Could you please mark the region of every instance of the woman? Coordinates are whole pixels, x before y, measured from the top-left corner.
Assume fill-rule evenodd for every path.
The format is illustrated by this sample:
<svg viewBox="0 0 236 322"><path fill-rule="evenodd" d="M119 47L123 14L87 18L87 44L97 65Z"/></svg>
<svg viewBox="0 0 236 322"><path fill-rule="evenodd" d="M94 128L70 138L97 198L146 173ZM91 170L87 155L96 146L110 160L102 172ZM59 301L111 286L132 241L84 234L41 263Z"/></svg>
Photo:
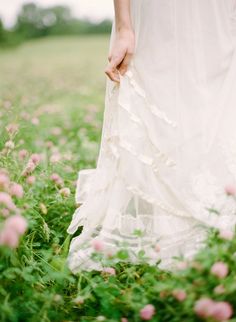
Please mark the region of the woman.
<svg viewBox="0 0 236 322"><path fill-rule="evenodd" d="M114 251L118 245L127 245L131 253L131 260L135 262L135 254L141 249L145 250L149 263L154 264L160 259L159 267L165 269L174 269L176 262L175 257L191 258L203 246L209 227L234 230L236 219L236 203L230 196L236 180L236 133L235 129L236 111L236 59L235 42L236 0L114 0L115 16L111 37L109 59L105 72L108 76L107 83L102 139L96 169L80 170L76 193L76 202L82 204L75 212L67 232L72 235L82 225L82 233L72 239L67 263L73 272L81 270L102 269L102 264L89 258L94 249L103 246L103 253Z"/></svg>

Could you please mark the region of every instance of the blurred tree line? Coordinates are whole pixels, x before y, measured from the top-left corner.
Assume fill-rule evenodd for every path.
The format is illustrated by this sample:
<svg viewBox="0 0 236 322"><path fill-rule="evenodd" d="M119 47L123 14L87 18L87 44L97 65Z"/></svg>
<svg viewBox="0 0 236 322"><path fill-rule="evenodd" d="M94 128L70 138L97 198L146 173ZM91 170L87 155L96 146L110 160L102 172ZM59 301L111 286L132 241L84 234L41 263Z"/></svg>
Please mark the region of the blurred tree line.
<svg viewBox="0 0 236 322"><path fill-rule="evenodd" d="M28 3L23 5L17 17L14 27L9 30L5 29L0 18L0 47L5 46L16 45L26 40L53 35L67 35L90 34L110 33L111 27L111 20L104 20L98 23L83 19L79 19L72 16L71 10L65 6L54 6L46 8L39 7L34 3Z"/></svg>

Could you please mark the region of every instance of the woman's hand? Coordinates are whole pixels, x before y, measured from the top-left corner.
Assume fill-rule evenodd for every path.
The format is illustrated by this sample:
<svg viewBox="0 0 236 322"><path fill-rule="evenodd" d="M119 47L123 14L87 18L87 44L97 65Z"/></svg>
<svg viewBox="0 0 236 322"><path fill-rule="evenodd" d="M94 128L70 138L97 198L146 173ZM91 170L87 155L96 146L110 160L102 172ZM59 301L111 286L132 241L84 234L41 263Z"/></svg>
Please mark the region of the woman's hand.
<svg viewBox="0 0 236 322"><path fill-rule="evenodd" d="M113 81L118 82L120 81L119 74L124 75L127 70L134 53L135 42L135 38L133 30L129 29L130 30L125 30L119 31L116 33L116 37L113 44L111 51L109 54L108 58L109 62L105 70L106 75Z"/></svg>

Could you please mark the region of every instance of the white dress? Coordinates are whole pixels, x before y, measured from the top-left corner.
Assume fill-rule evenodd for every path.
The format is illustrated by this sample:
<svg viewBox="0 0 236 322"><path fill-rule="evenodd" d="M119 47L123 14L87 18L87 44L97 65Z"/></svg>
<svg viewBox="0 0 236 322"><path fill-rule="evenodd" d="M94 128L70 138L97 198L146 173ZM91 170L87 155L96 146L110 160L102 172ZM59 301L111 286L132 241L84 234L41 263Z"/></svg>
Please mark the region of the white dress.
<svg viewBox="0 0 236 322"><path fill-rule="evenodd" d="M80 226L84 226L80 235L72 238L67 261L71 271L102 269L102 265L90 259L90 255L93 250L90 242L95 238L101 240L109 253L121 245L126 245L131 252L131 258L134 262L136 257L132 255L141 249L145 250L150 265L161 259L159 267L165 269L173 269L176 261L173 256L191 258L203 246L209 227L233 230L236 222L236 202L224 192L227 184L236 184L236 7L236 0L131 0L132 21L136 37L135 53L127 73L122 77L119 85L107 79L107 83L101 145L96 168L79 170L76 192L76 202L82 204L75 212L67 230L68 234L74 234ZM110 44L114 41L115 31L113 22ZM142 231L142 238L134 234L134 230ZM160 252L156 251L156 244L160 246Z"/></svg>

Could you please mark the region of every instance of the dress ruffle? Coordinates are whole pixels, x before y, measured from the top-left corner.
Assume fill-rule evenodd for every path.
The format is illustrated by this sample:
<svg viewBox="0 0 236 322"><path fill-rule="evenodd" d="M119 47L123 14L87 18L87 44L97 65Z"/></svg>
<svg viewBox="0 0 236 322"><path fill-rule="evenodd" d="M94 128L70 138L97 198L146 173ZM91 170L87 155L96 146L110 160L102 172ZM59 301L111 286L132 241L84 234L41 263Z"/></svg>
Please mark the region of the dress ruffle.
<svg viewBox="0 0 236 322"><path fill-rule="evenodd" d="M84 226L81 234L72 239L68 257L68 264L71 270L76 273L81 269L90 270L95 269L102 270L102 264L91 260L90 256L93 251L90 240L97 238L104 242L108 249L116 250L119 243L125 242L131 253L131 260L135 262L138 258L132 255L143 249L149 258L149 263L154 264L160 259L159 268L172 269L177 261L174 257L183 256L190 259L204 244L209 227L228 229L233 229L236 222L235 205L224 194L223 189L203 164L195 166L195 172L190 175L181 170L181 160L178 156L180 147L173 145L172 149L165 145L164 134L171 139L179 135L178 128L178 121L172 118L160 107L152 103L140 81L133 63L127 73L121 77L120 85L108 84L101 145L96 169L84 169L79 171L75 199L77 204L81 204L76 210L67 231L70 234L74 234L80 226ZM227 209L227 213L217 214L208 210L207 205L220 205L222 210ZM205 187L210 187L210 195L213 194L212 200L208 200ZM136 229L142 231L142 239L133 234ZM180 184L179 190L171 187L177 183ZM157 243L160 247L160 252L154 251ZM181 186L180 175L183 179L183 187Z"/></svg>

